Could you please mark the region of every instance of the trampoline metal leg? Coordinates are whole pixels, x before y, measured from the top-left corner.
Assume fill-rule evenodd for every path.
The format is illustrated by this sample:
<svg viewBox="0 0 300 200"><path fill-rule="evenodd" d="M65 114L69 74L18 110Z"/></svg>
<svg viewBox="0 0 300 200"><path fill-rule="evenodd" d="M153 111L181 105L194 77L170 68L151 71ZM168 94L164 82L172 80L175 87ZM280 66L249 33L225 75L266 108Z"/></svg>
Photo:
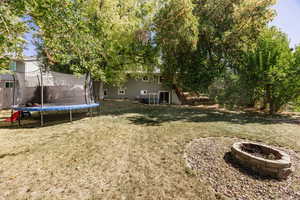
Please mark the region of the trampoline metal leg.
<svg viewBox="0 0 300 200"><path fill-rule="evenodd" d="M70 112L70 122L72 122L72 111L70 110L69 114Z"/></svg>
<svg viewBox="0 0 300 200"><path fill-rule="evenodd" d="M21 124L21 116L19 116L18 119L18 125L20 128Z"/></svg>
<svg viewBox="0 0 300 200"><path fill-rule="evenodd" d="M42 127L44 124L43 116L43 112L41 110L40 114L41 120L40 121Z"/></svg>
<svg viewBox="0 0 300 200"><path fill-rule="evenodd" d="M11 125L13 125L13 109L11 109Z"/></svg>
<svg viewBox="0 0 300 200"><path fill-rule="evenodd" d="M97 109L97 114L100 115L100 106L98 106Z"/></svg>

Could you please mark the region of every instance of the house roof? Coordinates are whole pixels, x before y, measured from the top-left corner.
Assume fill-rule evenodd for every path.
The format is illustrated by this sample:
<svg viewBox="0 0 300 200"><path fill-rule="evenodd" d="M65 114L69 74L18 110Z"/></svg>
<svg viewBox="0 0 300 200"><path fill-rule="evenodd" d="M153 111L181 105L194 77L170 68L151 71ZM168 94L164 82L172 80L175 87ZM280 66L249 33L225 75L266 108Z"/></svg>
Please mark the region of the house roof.
<svg viewBox="0 0 300 200"><path fill-rule="evenodd" d="M13 81L14 80L12 75L10 74L0 74L0 81L4 81L2 80L9 81Z"/></svg>
<svg viewBox="0 0 300 200"><path fill-rule="evenodd" d="M161 72L159 68L155 67L153 71L151 72L152 71L138 70L134 71L132 70L126 71L126 73L131 74L145 74L149 73L154 74L160 74Z"/></svg>
<svg viewBox="0 0 300 200"><path fill-rule="evenodd" d="M37 57L33 56L24 56L20 58L12 58L12 60L17 61L39 61L39 59Z"/></svg>

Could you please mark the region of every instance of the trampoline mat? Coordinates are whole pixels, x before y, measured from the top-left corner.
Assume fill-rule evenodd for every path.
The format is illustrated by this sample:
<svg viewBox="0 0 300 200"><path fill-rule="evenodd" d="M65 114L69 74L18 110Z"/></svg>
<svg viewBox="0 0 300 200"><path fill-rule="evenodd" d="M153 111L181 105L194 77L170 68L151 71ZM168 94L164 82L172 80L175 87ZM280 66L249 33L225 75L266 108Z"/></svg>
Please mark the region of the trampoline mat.
<svg viewBox="0 0 300 200"><path fill-rule="evenodd" d="M69 105L44 105L43 107L39 106L31 107L23 107L13 106L12 109L18 111L57 111L70 110L74 110L85 109L97 107L101 104L98 103L95 103L91 104L87 104Z"/></svg>

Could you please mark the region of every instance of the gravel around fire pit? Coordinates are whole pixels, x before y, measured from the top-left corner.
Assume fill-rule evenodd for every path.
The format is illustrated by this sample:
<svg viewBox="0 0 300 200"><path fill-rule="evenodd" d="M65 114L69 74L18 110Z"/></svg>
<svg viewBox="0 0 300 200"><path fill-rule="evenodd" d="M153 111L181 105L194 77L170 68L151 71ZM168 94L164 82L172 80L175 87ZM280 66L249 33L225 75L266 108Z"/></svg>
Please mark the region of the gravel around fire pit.
<svg viewBox="0 0 300 200"><path fill-rule="evenodd" d="M230 152L231 145L235 142L241 141L240 139L226 138L205 138L194 140L187 145L185 152L185 157L188 167L192 169L202 182L206 182L216 191L216 197L223 199L229 198L230 199L247 200L260 199L267 200L271 199L282 200L300 199L300 156L293 151L276 147L278 149L284 151L291 156L292 165L295 169L292 175L286 180L279 181L265 177L261 177L250 171L243 169L233 161Z"/></svg>

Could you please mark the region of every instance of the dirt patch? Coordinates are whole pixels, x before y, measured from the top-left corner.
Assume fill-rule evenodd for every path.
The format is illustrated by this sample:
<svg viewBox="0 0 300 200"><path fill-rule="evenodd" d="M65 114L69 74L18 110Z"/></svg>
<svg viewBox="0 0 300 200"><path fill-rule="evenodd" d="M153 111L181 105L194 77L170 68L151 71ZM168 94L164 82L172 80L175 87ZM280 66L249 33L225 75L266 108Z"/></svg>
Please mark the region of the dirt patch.
<svg viewBox="0 0 300 200"><path fill-rule="evenodd" d="M300 156L291 150L276 148L284 151L290 155L295 171L287 180L279 181L274 179L270 179L265 177L261 177L250 171L242 168L232 159L230 152L231 145L235 142L239 141L238 139L226 138L205 138L194 140L187 145L185 152L185 158L189 167L194 171L201 181L207 182L215 191L217 195L223 196L225 198L241 199L245 200L260 199L300 199L300 185L299 181L300 175L299 170Z"/></svg>

